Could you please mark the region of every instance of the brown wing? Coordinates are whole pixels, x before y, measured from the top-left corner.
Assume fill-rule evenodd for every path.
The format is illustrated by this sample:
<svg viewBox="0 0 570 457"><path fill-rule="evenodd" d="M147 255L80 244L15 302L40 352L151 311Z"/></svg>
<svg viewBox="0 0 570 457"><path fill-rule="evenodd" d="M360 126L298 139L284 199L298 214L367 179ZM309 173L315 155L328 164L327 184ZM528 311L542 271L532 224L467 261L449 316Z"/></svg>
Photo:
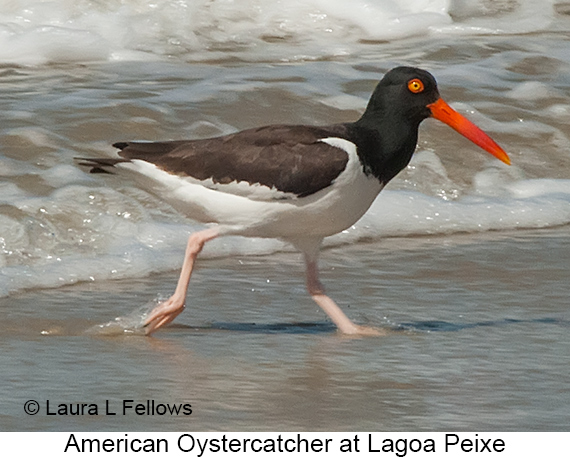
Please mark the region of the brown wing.
<svg viewBox="0 0 570 457"><path fill-rule="evenodd" d="M330 137L346 137L346 129L342 124L326 128L305 126L271 126L248 130L226 136L201 140L188 141L116 143L114 146L120 149L119 155L127 160L143 160L154 164L165 171L182 176L189 176L199 180L211 179L216 184L228 184L235 181L262 185L299 196L308 196L330 185L346 167L348 156L344 150L325 143L319 140Z"/></svg>

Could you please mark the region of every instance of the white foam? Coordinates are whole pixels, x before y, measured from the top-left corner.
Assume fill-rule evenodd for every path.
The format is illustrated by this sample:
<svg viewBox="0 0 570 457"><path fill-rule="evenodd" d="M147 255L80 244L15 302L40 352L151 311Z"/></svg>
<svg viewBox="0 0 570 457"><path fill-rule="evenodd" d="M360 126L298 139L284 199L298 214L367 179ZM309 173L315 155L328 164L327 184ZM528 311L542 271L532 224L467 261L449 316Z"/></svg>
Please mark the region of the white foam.
<svg viewBox="0 0 570 457"><path fill-rule="evenodd" d="M28 65L39 65L52 62L79 62L165 59L171 56L182 56L188 60L209 60L230 57L237 54L246 59L311 59L350 54L352 44L364 41L394 40L424 34L523 33L547 28L555 15L551 1L520 0L516 2L425 0L290 0L286 2L278 0L207 0L195 1L185 0L157 2L146 0L130 0L102 2L21 0L2 3L0 13L0 62Z"/></svg>
<svg viewBox="0 0 570 457"><path fill-rule="evenodd" d="M563 96L557 91L543 83L536 81L526 81L519 84L506 94L510 98L521 100L527 100L531 101L545 99L550 97Z"/></svg>
<svg viewBox="0 0 570 457"><path fill-rule="evenodd" d="M505 1L499 0L495 1L477 0L455 0L448 11L456 20L453 24L437 28L439 33L478 34L512 34L527 33L547 29L551 24L555 15L554 8L555 0L547 0L539 2L531 0Z"/></svg>

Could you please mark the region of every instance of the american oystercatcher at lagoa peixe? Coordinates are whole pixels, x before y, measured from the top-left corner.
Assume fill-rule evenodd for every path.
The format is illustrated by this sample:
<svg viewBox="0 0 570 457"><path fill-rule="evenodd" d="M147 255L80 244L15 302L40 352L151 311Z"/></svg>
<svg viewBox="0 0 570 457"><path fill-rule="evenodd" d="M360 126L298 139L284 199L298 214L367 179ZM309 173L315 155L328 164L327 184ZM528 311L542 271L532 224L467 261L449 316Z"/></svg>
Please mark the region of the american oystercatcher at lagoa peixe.
<svg viewBox="0 0 570 457"><path fill-rule="evenodd" d="M440 97L435 79L430 73L417 68L399 67L389 71L376 87L362 116L355 122L320 127L304 125L275 125L251 129L212 139L153 142L124 142L113 144L119 151L119 158L80 159L80 164L91 167L91 172L130 172L150 190L192 218L211 225L189 237L179 281L173 295L150 312L144 323L147 335L173 321L184 310L188 287L197 256L208 241L223 235L276 238L288 241L303 253L306 266L306 286L313 300L322 308L343 334L377 335L380 330L354 324L326 293L319 279L317 261L319 248L323 239L350 227L365 213L384 186L408 164L416 148L419 124L430 116L447 124L473 142L505 163L510 164L508 156L489 136L443 101Z"/></svg>

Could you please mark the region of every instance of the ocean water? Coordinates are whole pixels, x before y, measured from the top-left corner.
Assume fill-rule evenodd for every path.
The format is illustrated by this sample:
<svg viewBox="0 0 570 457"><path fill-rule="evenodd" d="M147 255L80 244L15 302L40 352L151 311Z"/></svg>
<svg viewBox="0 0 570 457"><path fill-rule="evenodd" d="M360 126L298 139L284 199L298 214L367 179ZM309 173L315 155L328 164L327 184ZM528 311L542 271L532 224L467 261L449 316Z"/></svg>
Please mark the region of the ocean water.
<svg viewBox="0 0 570 457"><path fill-rule="evenodd" d="M334 430L567 430L570 419L570 359L568 262L570 239L570 3L559 2L463 0L289 1L39 1L0 1L0 305L5 314L0 327L2 354L0 430ZM108 322L130 322L174 288L188 235L202 226L137 185L112 176L88 175L76 165L74 156L112 156L114 141L201 138L272 123L326 124L357 119L381 75L395 65L417 65L434 73L444 99L487 131L509 154L514 165L507 167L433 119L423 123L417 152L409 167L385 188L369 211L355 226L325 241L321 274L330 294L354 321L387 328L387 337L359 339L341 338L305 294L300 256L281 241L230 237L213 241L204 250L185 311L172 326L150 338L109 330ZM193 404L191 416L47 416L45 402L113 404L126 400ZM40 413L28 417L22 408L30 398L40 402Z"/></svg>

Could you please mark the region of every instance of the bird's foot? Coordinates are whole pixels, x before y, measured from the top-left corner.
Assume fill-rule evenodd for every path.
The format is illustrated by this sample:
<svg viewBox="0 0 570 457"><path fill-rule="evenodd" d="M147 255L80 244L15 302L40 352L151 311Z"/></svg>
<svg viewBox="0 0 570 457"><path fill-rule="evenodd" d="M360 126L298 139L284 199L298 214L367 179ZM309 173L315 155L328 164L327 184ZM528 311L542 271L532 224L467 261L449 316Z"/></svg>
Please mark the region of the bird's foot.
<svg viewBox="0 0 570 457"><path fill-rule="evenodd" d="M176 294L168 299L158 304L150 313L143 323L146 335L149 335L155 331L171 322L184 310L185 304L185 300L176 296Z"/></svg>
<svg viewBox="0 0 570 457"><path fill-rule="evenodd" d="M388 333L383 329L379 328L370 326L365 326L355 325L348 331L343 331L342 334L349 337L373 337L384 336Z"/></svg>

